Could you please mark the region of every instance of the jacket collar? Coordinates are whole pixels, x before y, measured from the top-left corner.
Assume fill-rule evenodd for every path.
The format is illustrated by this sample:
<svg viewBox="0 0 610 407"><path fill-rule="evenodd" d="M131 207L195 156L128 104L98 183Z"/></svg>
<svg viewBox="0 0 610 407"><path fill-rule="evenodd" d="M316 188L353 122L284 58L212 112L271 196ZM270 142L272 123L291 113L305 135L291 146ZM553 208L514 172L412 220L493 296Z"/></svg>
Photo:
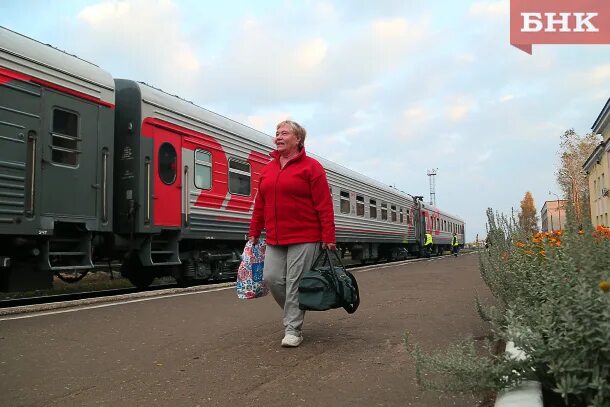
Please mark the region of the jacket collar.
<svg viewBox="0 0 610 407"><path fill-rule="evenodd" d="M301 159L306 156L305 148L303 147L297 154L296 156L289 160L289 162L293 162ZM279 162L280 157L280 153L276 150L275 150L268 154Z"/></svg>

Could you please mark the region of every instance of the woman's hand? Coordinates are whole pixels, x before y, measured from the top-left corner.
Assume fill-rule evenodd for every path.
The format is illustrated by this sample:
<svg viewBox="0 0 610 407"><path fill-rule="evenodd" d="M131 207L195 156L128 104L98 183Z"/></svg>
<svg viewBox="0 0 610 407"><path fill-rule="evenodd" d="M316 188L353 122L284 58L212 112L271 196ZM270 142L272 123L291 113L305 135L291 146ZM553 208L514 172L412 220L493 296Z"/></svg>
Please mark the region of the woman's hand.
<svg viewBox="0 0 610 407"><path fill-rule="evenodd" d="M336 251L337 249L336 244L334 243L322 243L322 248L323 250L327 250Z"/></svg>
<svg viewBox="0 0 610 407"><path fill-rule="evenodd" d="M259 239L258 237L249 236L248 241L253 244L254 244L254 245L258 243Z"/></svg>

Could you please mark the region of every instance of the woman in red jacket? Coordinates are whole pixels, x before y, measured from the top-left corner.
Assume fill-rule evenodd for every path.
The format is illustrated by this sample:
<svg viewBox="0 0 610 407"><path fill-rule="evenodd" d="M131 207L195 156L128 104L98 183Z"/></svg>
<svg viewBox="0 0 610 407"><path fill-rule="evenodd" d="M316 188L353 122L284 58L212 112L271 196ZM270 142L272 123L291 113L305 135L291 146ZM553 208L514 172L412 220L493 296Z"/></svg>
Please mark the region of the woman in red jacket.
<svg viewBox="0 0 610 407"><path fill-rule="evenodd" d="M287 120L277 124L275 142L277 149L270 154L273 158L262 171L249 232L249 240L256 243L264 227L266 234L266 250L264 268L264 278L274 298L284 311L283 319L285 335L281 343L284 347L298 347L303 339L301 331L305 312L299 309L298 286L303 272L311 267L320 246L324 249L336 250L333 204L325 171L318 161L306 155L304 145L306 130L295 122Z"/></svg>

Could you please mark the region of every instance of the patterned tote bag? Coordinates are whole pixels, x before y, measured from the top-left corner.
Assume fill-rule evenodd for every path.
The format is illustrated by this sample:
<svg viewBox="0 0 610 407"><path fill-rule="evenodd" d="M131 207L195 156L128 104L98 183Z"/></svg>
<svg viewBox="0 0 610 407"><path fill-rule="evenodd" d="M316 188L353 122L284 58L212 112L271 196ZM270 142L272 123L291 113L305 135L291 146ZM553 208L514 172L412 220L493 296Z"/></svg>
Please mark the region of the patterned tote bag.
<svg viewBox="0 0 610 407"><path fill-rule="evenodd" d="M266 247L265 242L262 238L257 244L252 244L251 242L247 242L244 249L241 262L238 270L236 286L237 294L239 299L250 299L262 297L268 294L269 290L263 280L263 271L265 251Z"/></svg>

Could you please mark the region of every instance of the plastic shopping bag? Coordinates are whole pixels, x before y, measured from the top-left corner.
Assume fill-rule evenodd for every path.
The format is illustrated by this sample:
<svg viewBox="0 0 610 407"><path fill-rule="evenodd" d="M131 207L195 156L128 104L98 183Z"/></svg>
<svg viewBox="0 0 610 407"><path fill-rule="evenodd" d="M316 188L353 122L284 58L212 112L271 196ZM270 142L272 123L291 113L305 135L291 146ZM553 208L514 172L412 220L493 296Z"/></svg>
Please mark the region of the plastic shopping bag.
<svg viewBox="0 0 610 407"><path fill-rule="evenodd" d="M264 259L266 246L264 240L261 239L257 244L252 244L251 242L247 242L244 249L241 262L238 270L236 286L238 299L249 299L262 297L268 294L269 290L263 280L263 275Z"/></svg>

